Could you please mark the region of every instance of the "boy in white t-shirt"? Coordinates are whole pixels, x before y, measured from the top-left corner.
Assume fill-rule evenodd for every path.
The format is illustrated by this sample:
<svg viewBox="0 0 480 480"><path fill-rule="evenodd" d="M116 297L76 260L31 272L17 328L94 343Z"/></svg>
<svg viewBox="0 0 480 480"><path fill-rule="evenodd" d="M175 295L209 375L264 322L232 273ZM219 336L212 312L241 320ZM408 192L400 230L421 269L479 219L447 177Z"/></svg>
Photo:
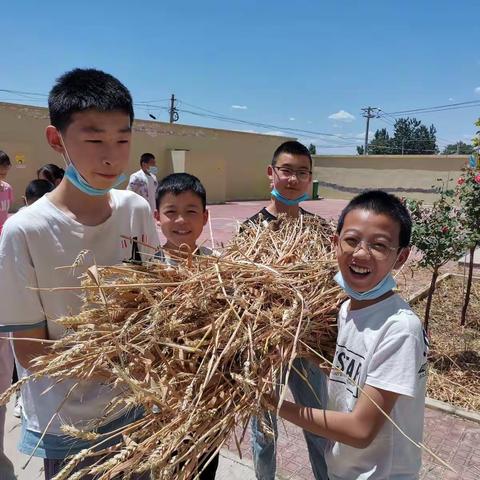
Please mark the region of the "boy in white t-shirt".
<svg viewBox="0 0 480 480"><path fill-rule="evenodd" d="M338 318L338 336L335 356L329 380L329 410L317 410L285 401L280 409L280 416L331 441L326 457L330 480L409 480L418 479L421 462L421 451L399 432L384 416L372 400L415 442L421 442L423 433L428 344L420 321L408 304L393 291L395 284L391 271L400 267L408 258L411 229L411 220L408 211L398 198L382 191L367 191L354 198L343 211L340 217L335 238L339 271L335 279L350 297L341 307Z"/></svg>
<svg viewBox="0 0 480 480"><path fill-rule="evenodd" d="M132 192L111 189L124 181L129 158L133 111L130 92L113 76L94 69L76 69L61 75L48 96L51 123L45 131L48 144L66 160L67 168L64 177L55 189L6 221L0 241L0 303L2 307L0 330L12 332L14 337L30 338L36 341L13 341L16 360L21 376L36 372L31 362L47 352L48 344L42 339L60 339L64 334L64 328L54 321L63 316L80 312L83 294L78 290L48 291L44 288L80 286L79 275L95 262L100 265L113 265L125 260L142 260L141 254L148 253L142 244L158 245L158 236L147 202ZM44 458L45 478L50 479L61 469L65 459L92 444L65 436L60 428L63 422L81 428L88 428L88 423L103 416L106 404L123 393L98 381L63 381L58 383L45 376L36 381L27 383L22 390L23 409L20 451ZM100 433L109 432L134 420L138 413L118 410L104 420L98 429ZM75 269L61 268L76 263ZM81 251L84 255L81 261L76 261Z"/></svg>

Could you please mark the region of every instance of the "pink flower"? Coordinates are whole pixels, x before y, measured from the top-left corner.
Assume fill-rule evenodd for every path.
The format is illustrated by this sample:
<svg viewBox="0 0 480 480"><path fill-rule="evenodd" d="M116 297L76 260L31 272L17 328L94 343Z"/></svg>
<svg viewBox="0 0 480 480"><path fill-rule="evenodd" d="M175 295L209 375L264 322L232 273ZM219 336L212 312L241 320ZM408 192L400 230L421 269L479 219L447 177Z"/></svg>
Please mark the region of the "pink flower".
<svg viewBox="0 0 480 480"><path fill-rule="evenodd" d="M480 184L480 174L477 174L475 177L475 182Z"/></svg>
<svg viewBox="0 0 480 480"><path fill-rule="evenodd" d="M449 227L447 226L443 226L441 230L443 234L444 233L448 233L449 229Z"/></svg>
<svg viewBox="0 0 480 480"><path fill-rule="evenodd" d="M463 185L465 183L465 179L462 177L461 177L457 180L457 184L459 185Z"/></svg>

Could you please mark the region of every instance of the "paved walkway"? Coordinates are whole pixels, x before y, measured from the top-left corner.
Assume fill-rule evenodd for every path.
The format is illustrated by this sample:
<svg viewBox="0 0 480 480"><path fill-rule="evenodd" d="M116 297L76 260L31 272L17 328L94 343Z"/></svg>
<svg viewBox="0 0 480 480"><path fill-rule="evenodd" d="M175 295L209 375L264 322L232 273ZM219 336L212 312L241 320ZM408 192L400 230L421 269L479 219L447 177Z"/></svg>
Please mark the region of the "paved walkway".
<svg viewBox="0 0 480 480"><path fill-rule="evenodd" d="M471 422L438 411L427 409L425 421L425 443L431 450L454 468L458 473L450 472L436 463L428 454L424 454L424 463L421 480L480 480L480 424ZM280 423L278 445L278 479L308 480L313 478L309 463L308 454L301 430L291 424ZM267 203L254 201L209 206L214 243L217 246L228 241L236 230L237 224L261 209ZM220 465L217 475L217 480L255 480L251 460L249 428L241 447L242 458L240 460L234 441L229 441L221 455ZM38 459L34 458L25 470L20 470L28 458L15 450L19 432L19 421L12 416L12 407L10 403L7 414L5 449L7 454L14 463L19 480L33 480L44 477L41 472L42 462ZM336 218L346 202L342 200L307 201L304 208L326 218ZM203 238L209 246L211 237L206 229Z"/></svg>
<svg viewBox="0 0 480 480"><path fill-rule="evenodd" d="M425 431L424 442L426 446L456 470L456 473L449 471L440 465L428 454L424 452L421 480L480 480L480 424L464 420L452 415L445 414L436 410L426 409L425 416ZM301 429L289 423L279 423L278 453L277 458L277 474L280 479L303 480L314 480L308 457L308 453ZM251 465L252 459L250 444L250 430L249 428L241 447L242 459L246 465ZM233 454L238 455L233 439L227 442L227 447ZM240 428L236 435L241 436ZM225 477L217 477L221 480Z"/></svg>

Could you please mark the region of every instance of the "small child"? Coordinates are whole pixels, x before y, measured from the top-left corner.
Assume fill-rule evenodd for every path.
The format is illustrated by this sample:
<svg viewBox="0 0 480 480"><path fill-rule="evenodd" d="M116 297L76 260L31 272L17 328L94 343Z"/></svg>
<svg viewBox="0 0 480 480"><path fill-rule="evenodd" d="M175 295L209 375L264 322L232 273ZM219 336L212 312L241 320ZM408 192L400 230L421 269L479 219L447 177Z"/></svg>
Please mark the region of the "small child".
<svg viewBox="0 0 480 480"><path fill-rule="evenodd" d="M59 185L65 173L64 169L54 164L45 164L37 170L37 178L40 180L45 180L51 183L54 188Z"/></svg>
<svg viewBox="0 0 480 480"><path fill-rule="evenodd" d="M206 191L198 178L187 173L176 173L167 176L158 184L156 203L156 209L154 213L157 223L166 239L163 250L157 253L156 258L169 263L173 260L169 255L169 253L175 256L183 256L189 253L195 253L201 255L210 255L214 252L205 246L197 246L197 242L208 220L209 213L206 207Z"/></svg>
<svg viewBox="0 0 480 480"><path fill-rule="evenodd" d="M7 219L10 206L13 201L13 195L11 186L5 180L11 167L11 163L9 157L5 152L0 150L0 237L3 225ZM13 358L11 346L9 342L5 340L5 335L0 334L4 338L0 338L0 393L9 388L12 380L13 362ZM14 479L13 466L3 453L4 431L6 407L1 405L0 410L0 478Z"/></svg>
<svg viewBox="0 0 480 480"><path fill-rule="evenodd" d="M367 191L354 198L341 213L335 237L339 272L335 278L350 298L341 307L338 317L338 334L336 351L329 381L329 410L317 410L286 401L280 407L280 415L285 419L331 440L326 456L329 480L401 480L418 479L421 462L421 451L399 432L371 400L384 410L408 437L420 444L423 433L428 344L420 320L405 301L392 290L395 286L391 270L400 268L408 258L411 229L411 218L406 208L397 197L382 191Z"/></svg>
<svg viewBox="0 0 480 480"><path fill-rule="evenodd" d="M34 203L46 194L54 189L54 185L46 180L39 179L37 180L33 180L27 185L23 199L26 207Z"/></svg>
<svg viewBox="0 0 480 480"><path fill-rule="evenodd" d="M208 220L208 211L206 207L206 191L198 178L187 173L176 173L167 176L158 184L155 217L166 239L163 249L156 254L156 259L174 266L176 259L190 253L195 253L199 255L213 255L212 250L202 246L198 246L197 242ZM219 460L219 453L212 458L205 456L199 463L199 471L210 458L212 460L199 475L199 480L214 480Z"/></svg>
<svg viewBox="0 0 480 480"><path fill-rule="evenodd" d="M0 236L2 231L3 225L7 219L10 207L13 201L13 194L12 187L5 181L9 171L11 168L11 162L9 157L4 151L0 150Z"/></svg>

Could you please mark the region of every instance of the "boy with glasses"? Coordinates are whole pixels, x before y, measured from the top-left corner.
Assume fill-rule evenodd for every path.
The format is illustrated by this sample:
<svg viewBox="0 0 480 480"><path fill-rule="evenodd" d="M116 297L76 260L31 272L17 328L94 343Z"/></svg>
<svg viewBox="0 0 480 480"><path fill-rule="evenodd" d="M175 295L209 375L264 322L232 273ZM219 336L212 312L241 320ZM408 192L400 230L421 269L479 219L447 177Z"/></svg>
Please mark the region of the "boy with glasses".
<svg viewBox="0 0 480 480"><path fill-rule="evenodd" d="M267 168L267 173L272 188L271 193L271 200L269 205L247 220L247 222L258 223L261 219L268 222L276 219L279 214L286 214L287 216L296 218L302 214L312 215L299 206L300 202L310 199L309 193L312 185L312 161L310 153L306 147L297 141L287 141L278 147L274 153L271 164Z"/></svg>
<svg viewBox="0 0 480 480"><path fill-rule="evenodd" d="M427 365L428 343L420 320L402 298L392 290L395 286L392 271L401 267L408 258L411 232L411 218L406 208L397 197L382 191L367 191L354 198L343 211L339 219L335 241L339 271L335 279L350 298L341 307L338 317L338 333L336 350L329 382L328 398L329 410L323 410L285 401L280 408L281 417L330 440L326 456L330 480L418 480L421 464L421 450L402 434L399 429L417 444L422 443ZM387 421L380 408L394 421Z"/></svg>
<svg viewBox="0 0 480 480"><path fill-rule="evenodd" d="M272 187L270 204L249 219L244 223L257 223L274 221L280 213L296 218L302 215L313 215L299 206L300 202L308 199L312 184L312 161L310 153L306 147L297 141L287 141L278 147L274 153L271 165L266 169ZM253 458L257 480L274 480L276 469L277 420L274 414L265 411L263 418L253 417L252 422L252 440ZM304 358L296 358L289 376L289 387L296 402L318 409L326 407L326 377L316 363ZM304 430L311 466L316 480L327 480L327 471L324 456L326 439ZM274 437L265 432L265 425L273 431Z"/></svg>

